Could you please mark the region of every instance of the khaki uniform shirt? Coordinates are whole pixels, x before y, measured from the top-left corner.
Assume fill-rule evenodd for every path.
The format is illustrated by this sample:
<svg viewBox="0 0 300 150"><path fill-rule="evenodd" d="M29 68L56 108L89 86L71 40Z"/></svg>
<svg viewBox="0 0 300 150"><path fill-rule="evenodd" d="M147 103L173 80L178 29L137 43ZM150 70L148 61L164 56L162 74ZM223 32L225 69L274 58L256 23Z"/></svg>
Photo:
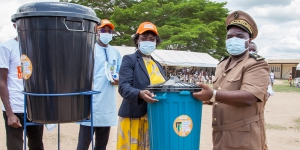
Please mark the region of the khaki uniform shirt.
<svg viewBox="0 0 300 150"><path fill-rule="evenodd" d="M213 127L213 150L230 150L234 149L243 150L260 150L264 149L265 143L265 132L263 115L265 102L266 102L266 94L269 76L269 71L268 64L263 60L257 60L251 57L248 52L244 56L235 62L230 66L228 66L231 58L226 59L219 64L216 69L215 77L213 81L213 89L218 90L232 91L241 90L247 91L257 97L258 101L250 106L238 107L225 104L216 101L213 105L212 125Z"/></svg>

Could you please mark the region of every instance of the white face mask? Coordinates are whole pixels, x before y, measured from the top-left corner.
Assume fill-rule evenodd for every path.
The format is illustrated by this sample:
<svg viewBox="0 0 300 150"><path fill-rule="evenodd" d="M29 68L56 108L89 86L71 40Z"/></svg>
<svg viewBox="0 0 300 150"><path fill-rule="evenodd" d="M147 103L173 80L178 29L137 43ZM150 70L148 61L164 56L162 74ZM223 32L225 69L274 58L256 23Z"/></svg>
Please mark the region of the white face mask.
<svg viewBox="0 0 300 150"><path fill-rule="evenodd" d="M232 37L234 38L227 39L226 42L226 48L228 52L230 55L234 55L234 56L242 54L244 52L246 52L244 51L248 49L249 48L245 48L245 41L248 41L248 39L246 40L240 38Z"/></svg>
<svg viewBox="0 0 300 150"><path fill-rule="evenodd" d="M156 42L144 41L140 42L139 41L138 47L141 52L145 55L150 55L156 48Z"/></svg>
<svg viewBox="0 0 300 150"><path fill-rule="evenodd" d="M100 41L104 44L108 44L112 39L112 34L106 33L100 33L99 36Z"/></svg>
<svg viewBox="0 0 300 150"><path fill-rule="evenodd" d="M257 52L251 51L248 52L251 54L257 54Z"/></svg>

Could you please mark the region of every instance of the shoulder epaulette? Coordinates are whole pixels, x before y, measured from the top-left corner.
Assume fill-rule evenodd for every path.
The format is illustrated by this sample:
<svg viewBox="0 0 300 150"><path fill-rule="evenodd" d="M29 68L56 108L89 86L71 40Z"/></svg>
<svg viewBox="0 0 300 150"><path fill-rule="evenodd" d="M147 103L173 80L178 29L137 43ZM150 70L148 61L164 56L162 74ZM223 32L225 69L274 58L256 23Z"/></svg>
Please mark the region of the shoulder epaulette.
<svg viewBox="0 0 300 150"><path fill-rule="evenodd" d="M249 53L249 56L253 58L257 61L264 60L265 58L259 55L255 54L253 54Z"/></svg>
<svg viewBox="0 0 300 150"><path fill-rule="evenodd" d="M229 58L229 56L225 56L218 64L218 65L223 61Z"/></svg>

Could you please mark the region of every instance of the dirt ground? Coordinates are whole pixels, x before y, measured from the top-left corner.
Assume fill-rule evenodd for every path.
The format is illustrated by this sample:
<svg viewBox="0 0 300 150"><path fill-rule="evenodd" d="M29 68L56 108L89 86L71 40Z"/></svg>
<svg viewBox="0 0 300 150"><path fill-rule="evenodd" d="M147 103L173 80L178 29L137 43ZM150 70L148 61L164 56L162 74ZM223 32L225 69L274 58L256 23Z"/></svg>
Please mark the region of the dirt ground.
<svg viewBox="0 0 300 150"><path fill-rule="evenodd" d="M265 110L265 117L267 129L267 134L268 146L270 150L299 150L300 148L300 92L287 93L285 92L277 92L274 96L270 97L267 103ZM79 125L72 123L65 124L60 124L60 149L65 150L72 150L76 149ZM203 116L202 123L201 133L200 148L202 150L207 150L212 149L211 120L211 106L203 106L203 110L202 115ZM44 145L46 150L54 150L58 149L57 144L57 128L50 132L45 129L44 134ZM5 129L3 121L2 113L1 112L0 123L0 150L6 150L5 137ZM111 130L109 142L107 148L109 150L115 150L116 144L116 133L117 129L115 125ZM122 100L119 95L117 101L119 106ZM276 81L274 86L281 83L280 81Z"/></svg>

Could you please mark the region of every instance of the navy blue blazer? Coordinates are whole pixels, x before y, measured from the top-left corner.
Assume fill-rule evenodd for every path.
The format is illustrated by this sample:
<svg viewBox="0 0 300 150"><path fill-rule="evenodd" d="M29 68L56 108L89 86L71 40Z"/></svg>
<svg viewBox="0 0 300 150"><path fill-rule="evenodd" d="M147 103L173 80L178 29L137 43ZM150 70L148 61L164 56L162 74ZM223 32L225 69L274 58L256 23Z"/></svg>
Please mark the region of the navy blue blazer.
<svg viewBox="0 0 300 150"><path fill-rule="evenodd" d="M121 117L126 118L139 118L143 116L147 113L147 102L142 99L138 97L140 91L147 87L150 83L150 79L146 68L141 54L138 50L134 53L129 55L125 55L122 60L121 66L119 72L119 88L118 90L123 99L122 103L119 109L118 115ZM159 68L160 72L166 80L166 77L164 71L162 67L157 61L152 58Z"/></svg>

